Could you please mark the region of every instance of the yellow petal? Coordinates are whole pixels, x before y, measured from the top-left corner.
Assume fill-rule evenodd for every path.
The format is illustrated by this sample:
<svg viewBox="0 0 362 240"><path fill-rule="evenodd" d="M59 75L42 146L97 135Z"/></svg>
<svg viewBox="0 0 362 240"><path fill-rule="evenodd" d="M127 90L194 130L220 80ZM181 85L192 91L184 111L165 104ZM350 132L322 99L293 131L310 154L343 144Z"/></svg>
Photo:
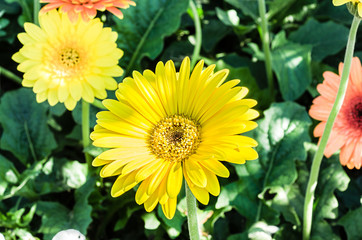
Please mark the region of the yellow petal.
<svg viewBox="0 0 362 240"><path fill-rule="evenodd" d="M35 40L41 42L39 41L43 41L46 37L43 30L41 28L34 24L26 22L25 24L24 22L24 28L25 30L29 35L31 37Z"/></svg>
<svg viewBox="0 0 362 240"><path fill-rule="evenodd" d="M155 172L161 167L163 167L164 163L165 160L159 159L154 159L154 161L143 167L144 168L139 169L137 174L135 178L137 179L135 180L139 182L147 178Z"/></svg>
<svg viewBox="0 0 362 240"><path fill-rule="evenodd" d="M170 198L177 198L177 196L179 193L182 186L183 178L181 163L182 162L176 162L178 163L174 163L170 170L167 181L167 193Z"/></svg>
<svg viewBox="0 0 362 240"><path fill-rule="evenodd" d="M76 101L72 98L69 96L65 101L64 103L66 108L70 111L72 111L75 107L77 103L77 101Z"/></svg>
<svg viewBox="0 0 362 240"><path fill-rule="evenodd" d="M113 148L119 147L130 146L130 147L135 146L144 147L148 145L148 143L143 139L128 137L124 137L121 136L117 137L106 137L98 139L96 139L93 143L93 145L98 147Z"/></svg>
<svg viewBox="0 0 362 240"><path fill-rule="evenodd" d="M158 201L158 197L159 197L157 193L153 193L144 203L145 210L148 212L151 212L157 205Z"/></svg>
<svg viewBox="0 0 362 240"><path fill-rule="evenodd" d="M178 96L177 101L178 105L177 107L179 114L181 111L181 113L185 112L185 103L188 99L187 92L189 82L190 72L190 59L187 57L185 57L181 64L181 65L178 77L177 86L178 93L177 96Z"/></svg>
<svg viewBox="0 0 362 240"><path fill-rule="evenodd" d="M351 2L351 0L333 0L333 5L338 6L342 5L346 3Z"/></svg>
<svg viewBox="0 0 362 240"><path fill-rule="evenodd" d="M136 174L136 172L133 172L133 173L126 175L120 175L116 180L112 187L111 192L112 197L117 197L121 195L126 192L132 188L136 185L137 185L137 182L134 181L134 178Z"/></svg>
<svg viewBox="0 0 362 240"><path fill-rule="evenodd" d="M207 183L207 180L206 176L201 167L197 162L191 158L188 159L184 161L184 172L187 172L187 174L189 177L192 183L202 188L206 187Z"/></svg>
<svg viewBox="0 0 362 240"><path fill-rule="evenodd" d="M147 192L148 195L150 195L154 193L161 182L166 175L167 177L167 175L169 171L170 163L169 161L165 161L164 164L164 166L162 167L152 175L149 177L151 178Z"/></svg>
<svg viewBox="0 0 362 240"><path fill-rule="evenodd" d="M219 176L222 177L226 178L229 177L230 174L227 168L221 163L217 160L213 159L208 159L206 160L200 160L199 162L202 166Z"/></svg>
<svg viewBox="0 0 362 240"><path fill-rule="evenodd" d="M194 183L190 182L189 177L188 179L186 172L185 174L185 178L188 185L195 198L200 202L205 205L207 205L209 201L209 196L208 191L203 188L198 187L192 184Z"/></svg>
<svg viewBox="0 0 362 240"><path fill-rule="evenodd" d="M153 155L148 154L144 156L143 157L142 159L134 160L130 162L126 165L125 166L122 171L122 174L127 174L137 169L141 168L146 165L150 164L155 161L155 156Z"/></svg>
<svg viewBox="0 0 362 240"><path fill-rule="evenodd" d="M164 215L165 213L166 218L171 219L174 217L176 211L177 199L178 198L169 198L167 202L166 203L161 205Z"/></svg>
<svg viewBox="0 0 362 240"><path fill-rule="evenodd" d="M136 203L140 205L144 203L144 202L148 200L149 196L147 193L148 186L149 184L149 179L151 178L149 178L147 179L141 183L137 190L135 197Z"/></svg>
<svg viewBox="0 0 362 240"><path fill-rule="evenodd" d="M216 176L213 172L210 171L205 168L202 169L204 170L206 177L207 175L207 185L205 189L213 195L216 196L218 196L220 192L220 187L219 182Z"/></svg>

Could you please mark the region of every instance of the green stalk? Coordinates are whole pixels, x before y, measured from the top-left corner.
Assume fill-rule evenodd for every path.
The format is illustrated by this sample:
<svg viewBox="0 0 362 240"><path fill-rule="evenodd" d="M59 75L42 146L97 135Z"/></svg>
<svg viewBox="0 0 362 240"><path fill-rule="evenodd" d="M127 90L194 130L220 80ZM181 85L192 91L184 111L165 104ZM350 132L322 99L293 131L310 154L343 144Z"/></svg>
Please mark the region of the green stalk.
<svg viewBox="0 0 362 240"><path fill-rule="evenodd" d="M96 99L94 99L94 100L91 104L96 107L100 109L106 109L103 105L101 101Z"/></svg>
<svg viewBox="0 0 362 240"><path fill-rule="evenodd" d="M194 0L190 0L190 6L193 16L194 23L195 27L195 39L196 41L195 46L191 60L191 68L192 70L195 65L197 60L199 59L200 55L202 40L202 34L201 25L198 13L194 2L192 1Z"/></svg>
<svg viewBox="0 0 362 240"><path fill-rule="evenodd" d="M22 83L22 79L13 73L6 69L0 66L0 78L2 74L3 75L8 78L21 85Z"/></svg>
<svg viewBox="0 0 362 240"><path fill-rule="evenodd" d="M38 0L34 0L33 3L33 20L34 24L39 25L38 14L39 16L40 6L40 1Z"/></svg>
<svg viewBox="0 0 362 240"><path fill-rule="evenodd" d="M270 40L268 28L268 22L266 17L266 13L265 0L258 0L258 5L260 18L261 20L260 25L261 29L259 33L260 33L261 40L262 42L265 59L265 65L267 78L268 82L268 86L270 94L271 100L274 100L274 84L272 68L272 58L270 50Z"/></svg>
<svg viewBox="0 0 362 240"><path fill-rule="evenodd" d="M200 238L199 234L199 230L197 218L197 211L196 200L189 187L185 179L186 200L187 204L187 213L188 225L190 240L199 240Z"/></svg>
<svg viewBox="0 0 362 240"><path fill-rule="evenodd" d="M82 100L82 133L83 147L84 151L88 145L89 147L90 141L90 137L89 139L90 133L89 117L90 113L90 105L89 103ZM85 158L89 169L92 169L91 166L92 159L90 155L87 153L85 153Z"/></svg>
<svg viewBox="0 0 362 240"><path fill-rule="evenodd" d="M324 132L322 136L316 153L313 160L308 184L305 198L304 207L303 230L303 240L307 240L311 238L310 237L312 221L314 194L317 184L319 172L320 167L323 156L324 151L326 147L334 122L341 107L342 106L345 94L347 88L350 70L354 49L357 31L360 21L359 17L354 17L350 30L345 54L344 63L340 84L335 101L327 121Z"/></svg>

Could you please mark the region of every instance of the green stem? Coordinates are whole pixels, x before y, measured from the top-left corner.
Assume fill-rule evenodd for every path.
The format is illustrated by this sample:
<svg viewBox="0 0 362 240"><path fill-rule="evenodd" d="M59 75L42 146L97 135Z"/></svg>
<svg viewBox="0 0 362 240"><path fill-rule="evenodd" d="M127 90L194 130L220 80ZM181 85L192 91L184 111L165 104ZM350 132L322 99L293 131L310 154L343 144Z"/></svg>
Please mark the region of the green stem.
<svg viewBox="0 0 362 240"><path fill-rule="evenodd" d="M189 187L185 179L186 200L187 204L187 213L188 225L190 240L198 240L200 239L199 234L198 222L197 217L197 211L196 200Z"/></svg>
<svg viewBox="0 0 362 240"><path fill-rule="evenodd" d="M90 141L90 137L89 139L90 131L89 119L90 111L90 105L89 103L82 100L82 131L83 147L84 151L88 145L89 147ZM92 159L90 155L87 153L85 153L85 158L89 169L93 169L91 167L91 163Z"/></svg>
<svg viewBox="0 0 362 240"><path fill-rule="evenodd" d="M310 237L312 221L314 194L317 184L319 171L324 151L326 147L334 122L341 107L342 106L345 94L347 88L350 70L354 49L357 31L360 21L359 17L354 17L350 30L349 36L346 49L344 61L344 65L343 69L340 83L339 87L334 104L331 111L326 124L324 132L322 136L316 153L313 160L308 184L305 198L304 207L303 230L303 240L308 240Z"/></svg>
<svg viewBox="0 0 362 240"><path fill-rule="evenodd" d="M40 1L38 0L34 0L33 3L33 20L34 24L39 25L38 14L39 16L40 6Z"/></svg>
<svg viewBox="0 0 362 240"><path fill-rule="evenodd" d="M0 66L0 78L2 74L3 75L8 78L21 85L22 83L22 79L13 73Z"/></svg>
<svg viewBox="0 0 362 240"><path fill-rule="evenodd" d="M190 6L193 16L194 23L195 27L195 37L196 43L195 41L195 46L191 60L191 68L192 70L195 65L197 60L199 59L200 55L202 40L202 33L200 19L194 2L192 1L194 0L190 0Z"/></svg>
<svg viewBox="0 0 362 240"><path fill-rule="evenodd" d="M274 84L272 68L272 58L270 50L270 40L268 28L268 22L266 17L266 13L265 0L258 0L258 4L260 19L261 19L260 26L261 28L260 35L263 47L263 49L265 57L265 65L268 84L271 100L274 100Z"/></svg>
<svg viewBox="0 0 362 240"><path fill-rule="evenodd" d="M91 104L96 107L100 109L106 109L103 105L101 101L96 99L94 99L94 100Z"/></svg>

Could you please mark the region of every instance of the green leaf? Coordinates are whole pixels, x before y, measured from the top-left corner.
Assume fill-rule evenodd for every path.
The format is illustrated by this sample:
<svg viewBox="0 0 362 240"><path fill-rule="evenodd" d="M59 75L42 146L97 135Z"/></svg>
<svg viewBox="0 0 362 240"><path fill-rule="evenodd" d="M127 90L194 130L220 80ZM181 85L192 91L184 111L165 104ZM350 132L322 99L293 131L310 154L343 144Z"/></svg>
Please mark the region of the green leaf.
<svg viewBox="0 0 362 240"><path fill-rule="evenodd" d="M362 221L362 207L360 207L356 209L349 212L341 218L338 222L338 224L343 226L347 232L348 240L356 240L360 239L361 235L361 232L360 225Z"/></svg>
<svg viewBox="0 0 362 240"><path fill-rule="evenodd" d="M152 230L153 230L157 229L160 225L161 224L159 220L157 218L155 213L154 212L150 212L143 215L142 218L144 220L145 224L145 229Z"/></svg>
<svg viewBox="0 0 362 240"><path fill-rule="evenodd" d="M215 207L216 209L220 209L224 207L230 206L234 206L239 213L248 219L254 219L257 214L257 196L260 192L261 186L258 186L252 179L248 178L243 178L243 179L231 183L224 186L221 190L221 192L217 200Z"/></svg>
<svg viewBox="0 0 362 240"><path fill-rule="evenodd" d="M328 219L336 219L338 215L338 210L339 204L334 194L336 190L342 191L346 190L349 182L349 179L339 162L338 158L335 155L328 159L324 158L320 170L317 187L316 187L314 204L313 209L313 222L312 226L311 239L317 240L328 239L339 239L339 237L335 235L331 224L325 220ZM273 188L275 194L277 194L273 200L272 207L281 212L287 221L290 222L301 231L301 220L303 216L304 197L309 177L309 171L306 164L302 164L302 162L298 162L298 179L292 186L276 189L278 188ZM305 145L308 151L308 162L310 162L314 156L317 147L315 144L307 143ZM279 239L285 239L288 235L288 230L283 233L279 233ZM280 234L286 234L283 238Z"/></svg>
<svg viewBox="0 0 362 240"><path fill-rule="evenodd" d="M123 206L123 205L133 201L129 201L134 199L126 198L125 199L119 200L119 201L121 212L120 216L117 221L115 225L113 230L116 231L117 231L121 230L125 228L127 223L129 219L133 214L135 212L141 209L143 209L142 206L134 204L129 204L129 206ZM126 197L128 196L122 195L122 197Z"/></svg>
<svg viewBox="0 0 362 240"><path fill-rule="evenodd" d="M235 165L236 171L240 180L229 184L223 187L216 204L217 209L230 205L235 207L238 212L247 218L247 225L250 226L255 220L263 220L269 224L275 225L279 223L279 215L282 209L271 206L269 195L273 196L275 189L288 187L296 181L298 175L295 164L295 160L305 160L307 156L304 142L310 142L308 127L312 124L304 107L292 102L273 103L270 108L264 112L265 118L258 121L259 127L253 131L252 137L258 141L259 145L256 150L259 152L259 160L249 161L242 165Z"/></svg>
<svg viewBox="0 0 362 240"><path fill-rule="evenodd" d="M311 237L310 239L313 240L323 240L328 239L339 240L340 238L340 237L336 235L333 231L331 224L324 220L323 221L316 222L318 221L313 222Z"/></svg>
<svg viewBox="0 0 362 240"><path fill-rule="evenodd" d="M61 173L67 186L71 188L78 188L84 184L85 182L86 184L86 179L88 171L88 167L86 163L80 163L77 161L68 161L63 165Z"/></svg>
<svg viewBox="0 0 362 240"><path fill-rule="evenodd" d="M310 19L297 30L290 34L289 39L294 42L305 45L309 45L313 46L312 53L312 59L316 61L321 61L326 57L337 53L345 48L347 41L349 29L344 26L336 23L332 21L321 23L312 18Z"/></svg>
<svg viewBox="0 0 362 240"><path fill-rule="evenodd" d="M65 158L50 158L43 166L40 172L34 180L30 181L30 183L26 185L27 191L32 192L38 196L45 195L51 193L66 191L69 191L73 188L78 188L83 185L86 181L87 167L86 163L80 163L77 161L72 161Z"/></svg>
<svg viewBox="0 0 362 240"><path fill-rule="evenodd" d="M227 240L248 240L248 234L245 230L245 232L236 234L233 234L227 237Z"/></svg>
<svg viewBox="0 0 362 240"><path fill-rule="evenodd" d="M273 103L269 109L264 112L265 118L259 121L258 122L259 126L254 132L254 137L259 143L257 150L259 154L259 162L266 174L264 181L264 187L263 191L270 187L284 186L292 184L297 179L297 173L294 160L305 160L307 156L304 142L309 142L310 140L308 128L311 124L311 121L304 107L301 106L293 102L285 102L283 103Z"/></svg>
<svg viewBox="0 0 362 240"><path fill-rule="evenodd" d="M223 10L217 7L216 8L216 12L217 16L221 21L223 23L228 26L236 26L239 24L240 20L238 16L237 17L237 12L233 9L226 11Z"/></svg>
<svg viewBox="0 0 362 240"><path fill-rule="evenodd" d="M349 12L346 7L346 5L343 5L339 7L334 6L331 1L322 1L317 4L316 12L312 15L319 19L332 19L335 21L341 22L345 25L350 25L352 21L353 17L353 15L349 13Z"/></svg>
<svg viewBox="0 0 362 240"><path fill-rule="evenodd" d="M51 202L39 201L37 205L37 209L36 211L37 215L41 216L42 222L39 232L44 233L44 240L50 240L58 232L62 230L68 229L70 228L77 229L77 226L73 226L69 221L70 210L58 202Z"/></svg>
<svg viewBox="0 0 362 240"><path fill-rule="evenodd" d="M91 215L92 207L88 203L88 198L93 189L94 191L95 179L90 177L84 185L75 191L75 200L76 202L73 209L71 211L63 205L58 202L53 202L39 201L37 207L36 213L42 218L41 225L39 232L44 233L44 240L50 240L58 232L62 230L69 229L74 229L79 230L82 234L86 235L88 226L92 221Z"/></svg>
<svg viewBox="0 0 362 240"><path fill-rule="evenodd" d="M119 34L118 45L125 53L121 60L121 65L126 68L126 77L134 69L138 68L140 61L145 55L153 60L160 54L163 48L163 39L176 31L180 25L181 15L186 12L189 2L188 0L156 0L152 1L146 0L137 0L137 7L133 7L124 12L124 19L122 20L115 18L116 24L114 28Z"/></svg>
<svg viewBox="0 0 362 240"><path fill-rule="evenodd" d="M255 240L272 240L272 234L273 234L278 231L278 227L266 224L265 222L256 222L248 231L248 239Z"/></svg>
<svg viewBox="0 0 362 240"><path fill-rule="evenodd" d="M15 184L17 183L19 179L18 178L19 174L13 164L13 163L8 160L0 154L0 196L3 196L9 184Z"/></svg>
<svg viewBox="0 0 362 240"><path fill-rule="evenodd" d="M33 205L28 211L26 208L23 208L17 209L17 206L12 208L7 212L3 215L0 211L0 225L1 227L10 228L14 229L20 227L27 227L32 220L35 212L36 206L37 205Z"/></svg>
<svg viewBox="0 0 362 240"><path fill-rule="evenodd" d="M176 210L174 217L171 220L166 218L163 213L161 206L159 205L157 210L157 214L161 219L165 225L165 228L170 238L173 239L180 235L180 234L182 231L182 226L186 219L185 217L181 215L180 211Z"/></svg>
<svg viewBox="0 0 362 240"><path fill-rule="evenodd" d="M166 62L169 60L174 60L175 62L176 67L180 67L180 63L178 66L177 64L182 62L183 59L187 56L191 56L193 52L194 47L193 46L188 40L183 40L185 41L175 41L170 44L167 48L165 48L160 58L162 62Z"/></svg>
<svg viewBox="0 0 362 240"><path fill-rule="evenodd" d="M275 187L269 192L272 194L276 194L272 201L272 207L283 214L284 218L295 226L300 227L301 225L301 215L297 214L302 212L302 207L304 204L304 198L299 189L295 184L291 186L279 187Z"/></svg>
<svg viewBox="0 0 362 240"><path fill-rule="evenodd" d="M289 43L279 47L275 49L273 49L272 54L273 61L272 62L272 67L277 77L278 82L279 86L283 99L287 101L291 100L295 100L299 98L305 91L310 84L312 80L311 73L311 46L307 45L301 45L293 43Z"/></svg>
<svg viewBox="0 0 362 240"><path fill-rule="evenodd" d="M280 13L284 13L282 12L289 9L297 0L274 0L272 1L267 1L266 4L268 4L269 8L268 13L267 11L268 18L271 18L276 15Z"/></svg>
<svg viewBox="0 0 362 240"><path fill-rule="evenodd" d="M258 3L257 1L243 0L225 0L225 2L226 2L237 8L241 10L244 15L249 16L255 20L257 19L259 15L258 8Z"/></svg>
<svg viewBox="0 0 362 240"><path fill-rule="evenodd" d="M18 90L7 92L2 96L0 106L0 123L2 124L4 131L1 137L0 143L0 147L11 152L24 164L26 164L31 156L38 160L45 158L50 154L52 150L56 148L56 142L52 133L47 125L47 120L46 109L43 105L36 103L34 95L30 89L20 88Z"/></svg>
<svg viewBox="0 0 362 240"><path fill-rule="evenodd" d="M328 159L323 159L315 195L316 195L313 220L315 222L319 222L326 218L329 219L336 219L338 215L338 208L339 204L337 199L334 194L335 190L344 191L346 190L350 181L349 177L343 169L341 165L337 156L334 156ZM311 152L315 153L315 147Z"/></svg>
<svg viewBox="0 0 362 240"><path fill-rule="evenodd" d="M271 44L271 48L274 49L278 48L279 47L284 47L282 46L288 44L288 40L287 40L285 31L280 31L280 32L276 34Z"/></svg>
<svg viewBox="0 0 362 240"><path fill-rule="evenodd" d="M224 69L228 69L230 71L228 77L229 80L234 79L238 79L241 81L238 85L243 86L249 89L249 93L247 94L246 98L250 98L254 99L258 101L258 109L261 109L269 104L266 97L266 90L265 89L261 90L258 85L255 79L251 73L250 68L245 66L241 67L234 67L228 64L222 59L216 62L216 71Z"/></svg>
<svg viewBox="0 0 362 240"><path fill-rule="evenodd" d="M44 164L45 160L40 161L36 162L30 166L24 171L20 174L18 174L18 180L16 184L9 184L7 189L6 190L4 195L0 195L0 200L10 198L14 196L19 196L27 198L31 200L35 200L39 198L39 194L35 191L34 180L34 179L38 177L41 172L42 168Z"/></svg>
<svg viewBox="0 0 362 240"><path fill-rule="evenodd" d="M76 203L73 209L73 214L74 214L71 219L75 222L74 223L78 224L78 230L86 235L88 226L92 221L91 212L92 214L92 206L88 203L88 199L90 195L94 190L95 186L95 182L96 182L94 177L88 179L87 180L80 188L75 191L75 197Z"/></svg>
<svg viewBox="0 0 362 240"><path fill-rule="evenodd" d="M0 37L2 37L6 36L6 31L1 30L4 29L10 22L9 20L5 18L1 18L1 14L2 15L0 11Z"/></svg>
<svg viewBox="0 0 362 240"><path fill-rule="evenodd" d="M38 238L33 236L28 230L21 228L15 228L17 229L12 229L9 231L4 233L5 239L8 240L8 239L11 240L23 239L30 240L41 240Z"/></svg>
<svg viewBox="0 0 362 240"><path fill-rule="evenodd" d="M210 52L217 45L219 41L227 35L230 30L229 28L228 28L222 23L220 21L211 19L207 24L205 23L202 29L202 45L203 49L207 52Z"/></svg>

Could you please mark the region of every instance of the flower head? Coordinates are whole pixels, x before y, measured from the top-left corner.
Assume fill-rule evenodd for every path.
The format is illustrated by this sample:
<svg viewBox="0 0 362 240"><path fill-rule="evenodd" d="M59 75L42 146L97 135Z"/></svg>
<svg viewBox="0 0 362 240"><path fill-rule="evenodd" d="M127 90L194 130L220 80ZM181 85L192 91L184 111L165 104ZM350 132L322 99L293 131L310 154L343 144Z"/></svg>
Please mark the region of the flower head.
<svg viewBox="0 0 362 240"><path fill-rule="evenodd" d="M48 99L49 104L53 106L59 102L64 103L67 109L72 110L81 98L88 102L93 102L95 97L103 99L107 96L106 89L113 90L117 88L117 82L112 78L115 76L121 76L124 72L117 64L123 53L116 45L117 33L108 28L104 28L99 19L95 19L85 22L79 19L74 25L66 15L54 10L39 17L40 27L31 23L24 23L25 32L18 35L19 40L24 45L19 52L15 53L12 58L19 63L18 70L24 73L22 85L28 87L33 87L38 102L42 102Z"/></svg>
<svg viewBox="0 0 362 240"><path fill-rule="evenodd" d="M361 17L362 17L362 1L360 0L333 0L333 5L338 6L340 6L347 3L347 4L351 4L350 5L348 8L350 12L354 15Z"/></svg>
<svg viewBox="0 0 362 240"><path fill-rule="evenodd" d="M330 157L335 152L340 149L340 161L343 166L347 166L350 170L354 168L360 169L362 162L362 69L360 60L356 57L352 61L351 69L348 86L343 104L336 119L329 139L324 154L326 157ZM324 82L318 85L317 89L321 95L314 100L309 113L311 117L322 122L318 124L314 130L314 137L321 137L324 131L325 126L337 94L343 68L342 62L339 66L339 75L328 71L323 73Z"/></svg>
<svg viewBox="0 0 362 240"><path fill-rule="evenodd" d="M68 14L69 18L74 22L78 20L79 13L84 21L88 21L96 16L97 10L102 11L106 10L112 13L119 18L122 19L123 15L119 8L123 9L127 9L131 5L135 6L136 5L133 1L129 0L40 0L41 3L49 3L41 9L40 13L44 13L57 8L60 8L60 11Z"/></svg>
<svg viewBox="0 0 362 240"><path fill-rule="evenodd" d="M100 173L101 177L119 176L112 187L111 193L113 197L119 196L140 183L135 197L137 204L144 204L146 211L152 211L159 202L166 217L170 219L175 215L177 199L184 178L196 198L203 204L207 204L209 200L209 193L215 196L219 194L220 188L217 176L226 178L230 175L228 170L220 161L242 164L247 160L257 159L258 154L252 147L256 146L257 142L251 138L239 135L255 128L257 124L251 120L258 116L258 112L250 108L256 105L256 101L251 99L244 99L248 91L245 87L235 86L241 81L233 80L224 83L229 70L222 70L214 73L214 64L203 70L204 61L198 62L190 77L190 58L185 58L181 65L180 71L176 72L173 61L169 61L164 65L161 61L157 64L155 73L149 70L140 73L134 70L132 78L128 77L120 84L116 94L117 100L104 100L103 104L108 110L97 114L97 124L91 134L94 146L110 148L94 159L93 166L100 166L104 165Z"/></svg>

